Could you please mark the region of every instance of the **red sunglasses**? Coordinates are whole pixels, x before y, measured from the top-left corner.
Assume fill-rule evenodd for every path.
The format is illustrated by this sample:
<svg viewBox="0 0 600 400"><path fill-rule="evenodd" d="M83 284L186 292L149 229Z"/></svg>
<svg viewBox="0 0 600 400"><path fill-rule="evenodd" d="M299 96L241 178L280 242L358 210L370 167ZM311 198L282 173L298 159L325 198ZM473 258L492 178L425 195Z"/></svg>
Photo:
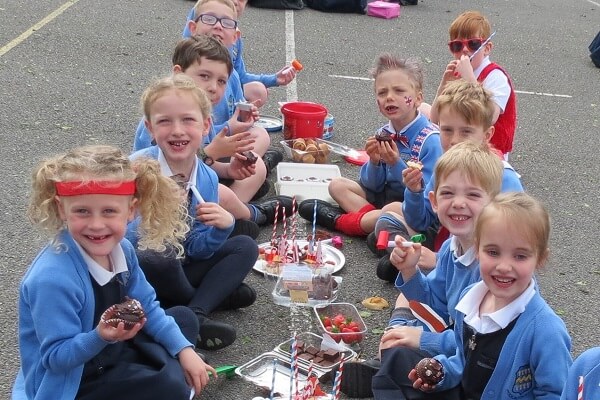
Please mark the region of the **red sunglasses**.
<svg viewBox="0 0 600 400"><path fill-rule="evenodd" d="M452 53L458 53L462 51L465 46L471 51L473 52L477 50L483 45L484 39L480 38L469 38L471 39L457 40L453 40L448 43L449 48Z"/></svg>

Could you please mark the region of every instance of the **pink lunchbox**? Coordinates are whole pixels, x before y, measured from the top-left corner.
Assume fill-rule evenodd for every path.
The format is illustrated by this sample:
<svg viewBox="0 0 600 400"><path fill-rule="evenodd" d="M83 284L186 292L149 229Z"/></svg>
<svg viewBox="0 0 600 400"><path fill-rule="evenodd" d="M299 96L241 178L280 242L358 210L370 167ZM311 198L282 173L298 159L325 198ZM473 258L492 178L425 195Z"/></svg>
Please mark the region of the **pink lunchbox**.
<svg viewBox="0 0 600 400"><path fill-rule="evenodd" d="M391 3L384 1L375 1L367 4L367 15L386 19L397 18L400 14L400 5L396 3Z"/></svg>

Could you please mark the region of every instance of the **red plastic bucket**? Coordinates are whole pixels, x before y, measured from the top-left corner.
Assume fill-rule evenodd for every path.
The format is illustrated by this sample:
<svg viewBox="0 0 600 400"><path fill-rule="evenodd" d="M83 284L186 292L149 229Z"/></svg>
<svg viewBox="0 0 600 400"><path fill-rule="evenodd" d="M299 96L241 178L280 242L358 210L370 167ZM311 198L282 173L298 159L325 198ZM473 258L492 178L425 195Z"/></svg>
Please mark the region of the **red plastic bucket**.
<svg viewBox="0 0 600 400"><path fill-rule="evenodd" d="M290 102L283 105L281 109L284 119L283 135L286 140L301 138L322 138L324 127L324 121L329 111L321 104L309 102Z"/></svg>

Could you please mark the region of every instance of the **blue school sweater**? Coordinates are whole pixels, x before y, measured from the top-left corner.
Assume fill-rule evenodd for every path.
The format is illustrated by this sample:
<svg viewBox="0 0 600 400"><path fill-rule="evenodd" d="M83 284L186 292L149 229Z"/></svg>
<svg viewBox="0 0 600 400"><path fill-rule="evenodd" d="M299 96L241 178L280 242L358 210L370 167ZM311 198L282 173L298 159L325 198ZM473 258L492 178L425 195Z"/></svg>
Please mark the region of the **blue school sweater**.
<svg viewBox="0 0 600 400"><path fill-rule="evenodd" d="M69 232L63 229L58 238L61 248L49 244L39 253L25 274L20 287L19 302L19 342L21 365L13 390L13 399L31 399L42 400L73 399L78 391L85 362L89 361L110 343L101 338L94 326L95 297L87 265ZM185 338L172 317L167 316L156 300L155 291L145 278L138 264L133 246L125 238L120 244L123 249L129 269L129 275L125 283L127 295L140 301L148 319L142 330L164 346L174 358L183 348L193 346Z"/></svg>
<svg viewBox="0 0 600 400"><path fill-rule="evenodd" d="M450 325L456 318L456 312L455 307L460 299L460 295L465 288L481 279L478 261L475 258L475 248L473 247L466 251L463 259L466 265L459 261L454 251L457 239L452 237L443 243L437 257L436 268L427 275L419 272L406 282L402 279L402 275L399 273L395 283L396 288L400 290L408 300L415 300L428 305ZM447 330L441 333L430 332L424 329L420 341L420 349L427 351L432 354L454 354L456 349L456 342L452 330Z"/></svg>
<svg viewBox="0 0 600 400"><path fill-rule="evenodd" d="M229 228L222 229L212 226L206 225L194 218L190 231L188 233L184 242L184 247L186 256L201 260L210 258L222 245L226 241L234 227L234 223ZM196 180L196 186L202 197L207 202L218 203L218 178L215 172L203 163L199 159L197 163ZM138 232L140 221L140 217L138 217L128 224L127 237L136 247L138 240ZM137 152L130 156L131 160L141 157L148 157L154 159L158 159L159 150L158 146L153 146ZM198 200L192 195L188 210L189 215L196 215L195 209L198 204Z"/></svg>
<svg viewBox="0 0 600 400"><path fill-rule="evenodd" d="M567 379L567 371L572 362L570 354L571 341L564 323L537 292L527 305L507 337L494 370L480 400L515 399L524 400L559 399L563 386ZM435 357L444 365L444 379L436 386L436 390L447 390L460 384L465 366L465 358L463 350L464 336L463 338L464 314L457 312L454 333L456 338L457 348L454 356L439 355ZM596 397L584 397L591 399Z"/></svg>
<svg viewBox="0 0 600 400"><path fill-rule="evenodd" d="M416 231L424 232L428 230L430 226L437 222L437 216L433 210L428 195L429 192L433 191L435 183L435 177L432 177L426 185L424 190L419 192L413 192L406 188L404 192L403 213L406 222L409 227ZM503 161L504 165L502 185L501 192L524 192L519 176L509 163Z"/></svg>
<svg viewBox="0 0 600 400"><path fill-rule="evenodd" d="M583 375L583 398L587 400L600 399L600 347L595 347L583 352L574 362L569 370L562 393L561 400L576 400L579 381L579 377Z"/></svg>

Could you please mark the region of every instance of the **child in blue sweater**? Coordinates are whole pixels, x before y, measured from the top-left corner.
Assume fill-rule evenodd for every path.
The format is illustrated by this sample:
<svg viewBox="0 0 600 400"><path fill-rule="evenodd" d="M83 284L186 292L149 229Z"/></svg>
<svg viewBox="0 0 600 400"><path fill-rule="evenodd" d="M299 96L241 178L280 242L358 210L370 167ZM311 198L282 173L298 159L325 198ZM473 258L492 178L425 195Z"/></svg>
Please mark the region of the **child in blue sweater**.
<svg viewBox="0 0 600 400"><path fill-rule="evenodd" d="M327 202L317 200L316 224L354 236L365 236L374 230L375 224L383 206L392 202L403 200L405 187L402 176L404 170L410 169L406 162L413 162L422 172L422 177L426 184L433 174L434 165L442 152L438 130L417 110L422 101L423 74L422 65L415 59L401 59L389 54L383 54L378 57L372 75L375 80L374 88L378 107L381 114L390 120L377 134L367 139L365 148L370 160L361 167L359 182L344 178L335 178L328 186L329 194L341 207L333 207ZM299 214L308 221L313 221L313 207L315 199L304 200L299 207Z"/></svg>
<svg viewBox="0 0 600 400"><path fill-rule="evenodd" d="M140 269L131 243L124 239L128 221L138 214L144 234L140 239L140 246L159 250L171 245L179 254L184 250L179 243L187 231L186 214L173 194L178 185L160 174L158 163L145 159L132 163L117 149L109 146L88 146L75 149L41 163L34 173L29 215L32 221L54 236L52 242L43 249L31 264L21 283L19 299L19 343L21 366L13 391L13 399L109 399L158 398L189 399L192 387L198 394L208 382L208 372L215 374L214 369L203 362L192 346L198 332L198 321L190 310L184 307L175 307L164 312L156 300L155 293ZM145 311L145 318L129 327L122 322L112 325L101 320L102 314L111 306L122 301L125 296L138 300Z"/></svg>
<svg viewBox="0 0 600 400"><path fill-rule="evenodd" d="M444 153L455 144L468 140L478 143L489 143L495 132L493 124L494 106L492 93L485 89L481 84L462 81L449 82L444 91L437 98L434 106L439 117L440 127L440 141ZM375 227L373 238L368 238L367 243L375 243L375 239L381 230L389 232L391 237L398 235L406 237L423 232L430 240L428 244L435 252L447 238L447 230L442 229L438 238L439 221L431 206L428 195L435 185L435 179L430 179L428 183L424 184L421 171L408 169L402 172L406 188L404 192L404 201L391 203L384 207ZM502 185L502 192L523 191L519 176L508 162L503 161L504 167ZM390 263L388 254L383 252L377 266L377 274L379 278L392 283L398 273ZM436 262L435 253L428 248L422 248L422 252L419 267L427 269L433 268ZM370 246L371 250L375 251L374 247Z"/></svg>
<svg viewBox="0 0 600 400"><path fill-rule="evenodd" d="M413 368L408 377L415 382L404 394L409 398L416 398L407 394L418 388L427 394L421 398L453 398L457 394L460 398L477 399L559 399L572 361L570 354L571 341L563 322L543 299L536 288L534 273L545 265L548 255L550 224L548 213L541 203L524 193L506 193L498 196L485 207L478 219L475 231L475 240L482 280L465 290L456 307L456 320L454 325L457 347L454 355L441 354L434 358L442 365L442 379L436 385L426 384Z"/></svg>
<svg viewBox="0 0 600 400"><path fill-rule="evenodd" d="M236 219L236 231L244 232L244 227L255 225L253 238L257 237L259 229L255 224L262 226L273 222L276 201L291 212L291 199L287 196L278 196L251 203L240 200L240 191L244 191L246 184L240 181L250 176L265 165L262 160L257 160L256 166L245 166L243 162L246 158L240 154L251 149L254 141L248 131L226 136L226 129L215 135L214 126L211 124L208 134L204 137L203 146L199 152L203 162L211 167L221 178L237 178L228 186L219 184L219 201L221 206L233 214ZM200 34L178 42L172 54L173 73L186 75L192 78L200 88L206 91L213 106L223 97L227 80L232 70L231 57L223 44L211 36ZM151 146L153 141L147 126L147 114L142 120L135 139L134 150L140 150ZM230 162L217 161L225 157L231 158Z"/></svg>
<svg viewBox="0 0 600 400"><path fill-rule="evenodd" d="M200 322L200 328L198 348L215 350L231 345L237 336L233 326L208 319L208 315L216 310L245 308L253 304L256 298L255 290L242 282L258 258L258 247L253 239L244 235L228 238L233 228L234 216L218 204L218 179L215 172L197 158L196 152L209 128L210 103L204 91L198 87L191 78L183 74L176 74L157 81L148 87L141 98L149 129L157 145L142 150L131 155L131 159L150 158L158 160L163 175L177 179L183 186L181 201L189 211L191 228L183 242L185 258L178 257L174 252L157 253L151 250L140 251L138 255L142 269L157 292L159 300L168 304L186 305L195 312ZM127 237L135 244L140 233L137 219L129 224Z"/></svg>
<svg viewBox="0 0 600 400"><path fill-rule="evenodd" d="M278 86L284 86L290 83L296 77L296 70L287 66L282 67L276 74L255 74L247 71L243 57L243 41L241 32L238 27L237 32L237 38L230 49L232 56L234 68L238 75L243 88L244 98L255 105L260 108L266 103L268 96L268 88ZM234 0L238 20L241 18L249 0ZM192 21L196 19L195 7L189 11L186 21ZM191 32L187 23L182 34L184 38L191 36Z"/></svg>
<svg viewBox="0 0 600 400"><path fill-rule="evenodd" d="M380 341L381 369L377 370L363 363L347 363L345 372L350 376L364 377L363 381L348 379L347 383L342 382L342 391L352 397L371 397L371 378L373 393L393 389L398 376L408 385L408 372L418 360L431 355L444 354L454 354L456 347L454 336L451 330L434 329L414 317L408 300L416 301L425 305L438 315L442 324L449 325L457 318L455 309L460 294L467 286L480 280L480 275L474 244L474 234L476 219L483 208L500 190L502 175L502 162L492 151L487 143L477 144L467 141L455 145L440 157L435 169L436 185L430 195L430 200L442 223L453 235L442 247L438 255L436 268L426 276L417 266L422 246L416 243L410 247L402 247L403 237L396 236L396 245L389 258L398 271L395 283L400 292L387 329ZM398 370L397 362L409 360L404 366L404 370Z"/></svg>
<svg viewBox="0 0 600 400"><path fill-rule="evenodd" d="M568 372L568 375L561 396L561 400L579 400L578 392L580 381L583 386L583 399L595 399L600 398L600 347L596 347L587 350L577 357Z"/></svg>

